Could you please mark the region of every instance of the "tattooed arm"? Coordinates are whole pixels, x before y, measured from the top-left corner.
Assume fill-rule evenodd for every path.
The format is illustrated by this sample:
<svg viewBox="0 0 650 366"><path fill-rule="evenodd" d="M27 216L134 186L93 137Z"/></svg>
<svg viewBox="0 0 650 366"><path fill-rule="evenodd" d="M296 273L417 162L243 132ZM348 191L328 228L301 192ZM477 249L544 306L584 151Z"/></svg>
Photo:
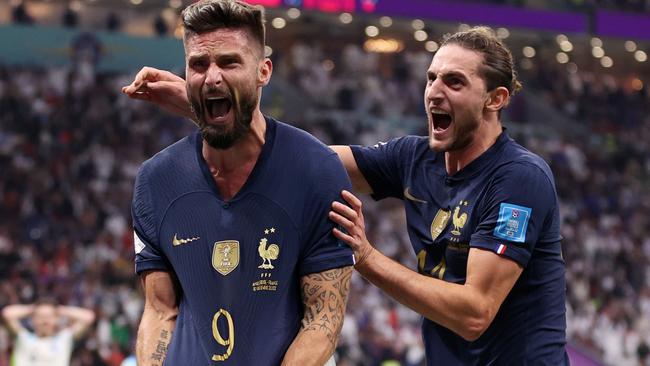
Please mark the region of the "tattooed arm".
<svg viewBox="0 0 650 366"><path fill-rule="evenodd" d="M294 365L309 365L322 366L331 356L335 349L343 322L352 268L348 266L311 274L302 277L301 284L304 312L301 329L286 353L282 364L283 366Z"/></svg>
<svg viewBox="0 0 650 366"><path fill-rule="evenodd" d="M178 285L172 273L160 271L151 271L143 274L142 279L145 295L145 303L144 310L137 336L136 353L138 366L162 366L165 358L175 324L178 311Z"/></svg>

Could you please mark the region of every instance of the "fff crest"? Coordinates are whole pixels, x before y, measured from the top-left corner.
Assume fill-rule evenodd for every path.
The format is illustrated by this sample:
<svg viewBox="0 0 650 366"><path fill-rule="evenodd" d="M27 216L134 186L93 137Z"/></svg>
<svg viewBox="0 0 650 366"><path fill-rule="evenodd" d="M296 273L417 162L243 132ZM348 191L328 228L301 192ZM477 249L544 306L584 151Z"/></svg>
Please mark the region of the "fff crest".
<svg viewBox="0 0 650 366"><path fill-rule="evenodd" d="M234 270L239 265L240 255L239 242L235 240L215 241L212 254L212 264L214 269L221 274L225 276Z"/></svg>

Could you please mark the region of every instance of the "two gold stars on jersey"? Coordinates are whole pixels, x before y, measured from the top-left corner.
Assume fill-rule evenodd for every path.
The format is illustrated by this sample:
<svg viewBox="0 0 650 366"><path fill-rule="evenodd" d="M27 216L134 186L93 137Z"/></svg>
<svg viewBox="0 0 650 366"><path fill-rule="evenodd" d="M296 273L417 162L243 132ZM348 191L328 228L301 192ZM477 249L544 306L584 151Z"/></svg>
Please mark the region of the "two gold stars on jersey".
<svg viewBox="0 0 650 366"><path fill-rule="evenodd" d="M235 240L224 240L215 242L212 255L212 264L214 269L219 273L225 276L232 272L238 266L240 254L239 241ZM263 262L257 268L268 270L274 269L273 261L278 259L280 252L280 248L278 244L270 243L268 237L262 237L259 242L258 247L258 253ZM277 229L272 227L264 230L264 235L275 234ZM264 272L261 277L265 277ZM270 277L270 273L265 276ZM175 240L177 240L175 235Z"/></svg>
<svg viewBox="0 0 650 366"><path fill-rule="evenodd" d="M264 270L271 270L275 268L272 262L273 261L278 259L280 252L280 248L278 244L273 243L269 243L269 239L266 237L262 237L259 242L258 247L258 254L262 259L262 263L257 267ZM261 279L253 282L251 285L254 292L263 291L276 291L278 286L278 281L270 279L272 272L268 271L260 274ZM263 230L265 235L274 234L277 230L273 228Z"/></svg>

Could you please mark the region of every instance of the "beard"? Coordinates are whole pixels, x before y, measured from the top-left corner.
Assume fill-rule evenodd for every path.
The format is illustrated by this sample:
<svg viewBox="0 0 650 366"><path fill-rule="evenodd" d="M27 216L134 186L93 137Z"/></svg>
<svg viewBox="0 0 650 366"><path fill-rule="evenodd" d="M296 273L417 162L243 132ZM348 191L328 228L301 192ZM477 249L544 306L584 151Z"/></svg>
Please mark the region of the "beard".
<svg viewBox="0 0 650 366"><path fill-rule="evenodd" d="M429 115L429 148L437 152L447 152L461 150L470 145L474 139L475 135L479 128L480 123L478 119L468 119L460 124L455 120L452 122L454 130L450 140L443 144L441 144L434 139L432 131L432 122Z"/></svg>
<svg viewBox="0 0 650 366"><path fill-rule="evenodd" d="M197 99L188 88L187 93L191 103L191 107L197 119L199 129L203 139L207 142L210 147L217 149L227 149L231 147L250 132L253 114L257 104L258 96L255 88L249 93L239 92L228 84L226 93L216 88L207 88ZM204 117L208 111L202 95L212 95L217 94L226 96L230 101L234 117L234 121L230 126L229 124L217 125L208 123Z"/></svg>

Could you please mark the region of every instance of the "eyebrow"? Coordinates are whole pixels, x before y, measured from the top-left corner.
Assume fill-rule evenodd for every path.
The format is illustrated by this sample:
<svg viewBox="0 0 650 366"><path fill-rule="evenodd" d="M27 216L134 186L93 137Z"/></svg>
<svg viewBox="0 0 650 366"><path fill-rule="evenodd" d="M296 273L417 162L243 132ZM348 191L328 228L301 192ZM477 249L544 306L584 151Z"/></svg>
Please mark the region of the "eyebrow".
<svg viewBox="0 0 650 366"><path fill-rule="evenodd" d="M242 57L243 56L239 53L235 52L231 52L229 53L225 53L217 55L218 60L219 59L230 58L237 59L241 59ZM205 52L199 52L188 55L188 60L192 60L199 59L207 57L209 57L209 54Z"/></svg>
<svg viewBox="0 0 650 366"><path fill-rule="evenodd" d="M458 71L449 71L445 73L441 73L440 77L443 79L454 77L458 78L464 81L468 80L467 76L463 73ZM427 71L427 78L428 80L432 80L436 78L438 78L438 74L432 71Z"/></svg>

